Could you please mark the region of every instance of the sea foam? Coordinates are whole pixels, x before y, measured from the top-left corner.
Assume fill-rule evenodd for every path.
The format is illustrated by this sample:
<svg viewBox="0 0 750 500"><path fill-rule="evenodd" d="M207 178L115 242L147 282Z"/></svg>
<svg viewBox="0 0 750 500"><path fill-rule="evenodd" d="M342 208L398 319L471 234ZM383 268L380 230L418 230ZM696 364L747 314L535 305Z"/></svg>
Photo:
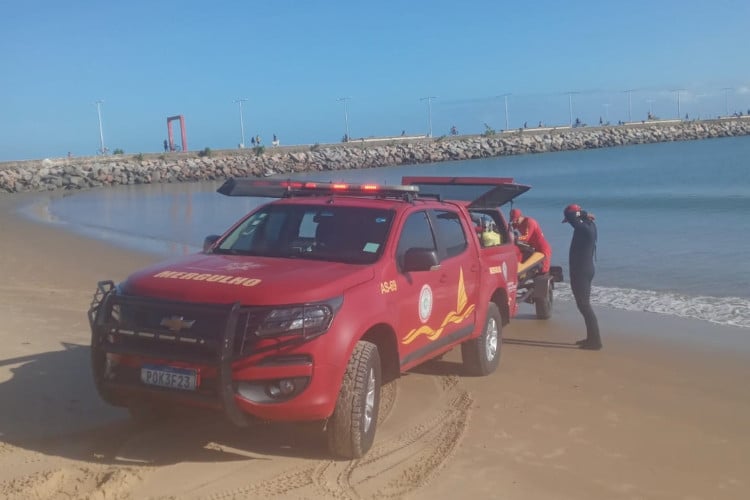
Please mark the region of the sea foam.
<svg viewBox="0 0 750 500"><path fill-rule="evenodd" d="M722 325L750 328L750 300L744 298L728 297L691 296L675 293L608 287L593 286L591 294L591 302L595 305L607 306L624 310L650 312L687 318L703 320ZM574 301L570 287L567 283L555 283L555 299L568 300Z"/></svg>

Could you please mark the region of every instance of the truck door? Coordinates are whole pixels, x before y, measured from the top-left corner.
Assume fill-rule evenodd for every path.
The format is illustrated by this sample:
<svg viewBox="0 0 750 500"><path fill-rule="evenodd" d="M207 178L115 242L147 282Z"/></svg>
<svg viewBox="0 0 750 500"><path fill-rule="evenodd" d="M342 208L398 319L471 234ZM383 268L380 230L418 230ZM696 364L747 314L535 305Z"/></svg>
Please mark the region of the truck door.
<svg viewBox="0 0 750 500"><path fill-rule="evenodd" d="M457 210L442 209L428 211L435 232L440 260L440 286L437 291L442 295L436 299L447 308L441 314L441 323L445 330L443 335L448 337L451 342L470 335L474 328L479 287L479 267L477 251L477 238L475 232L467 233L467 229L461 221L465 219Z"/></svg>
<svg viewBox="0 0 750 500"><path fill-rule="evenodd" d="M402 365L421 358L433 351L455 341L461 336L470 334L475 309L476 277L463 276L463 287L468 282L472 283L467 292L459 292L462 273L473 272L468 269L462 271L469 254L466 241L455 243L452 250L458 254L448 257L448 253L441 250L437 236L438 228L444 224L460 224L460 219L453 221L450 216L438 219L437 215L426 211L418 211L409 215L402 226L396 251L397 266L401 269L405 253L410 248L430 249L445 255L437 269L409 273L399 272L397 278L398 300L394 305L399 327L398 336ZM445 237L449 234L447 229L443 229Z"/></svg>

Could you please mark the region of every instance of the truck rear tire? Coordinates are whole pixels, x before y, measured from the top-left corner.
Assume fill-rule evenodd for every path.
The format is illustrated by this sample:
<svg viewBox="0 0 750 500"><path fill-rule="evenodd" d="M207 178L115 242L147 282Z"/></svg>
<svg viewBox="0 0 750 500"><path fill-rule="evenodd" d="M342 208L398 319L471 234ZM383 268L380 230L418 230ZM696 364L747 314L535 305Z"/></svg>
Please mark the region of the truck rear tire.
<svg viewBox="0 0 750 500"><path fill-rule="evenodd" d="M553 301L553 285L550 281L548 291L544 298L535 298L536 315L537 319L546 320L550 318L551 316Z"/></svg>
<svg viewBox="0 0 750 500"><path fill-rule="evenodd" d="M369 450L373 443L377 424L382 379L379 353L376 345L366 341L359 341L356 345L347 367L333 414L328 421L326 430L329 451L334 455L349 459L360 458Z"/></svg>
<svg viewBox="0 0 750 500"><path fill-rule="evenodd" d="M461 344L462 360L466 371L469 375L478 376L488 375L494 371L499 364L501 351L502 335L502 317L496 304L491 302L488 307L484 328L482 333L479 337L468 340Z"/></svg>

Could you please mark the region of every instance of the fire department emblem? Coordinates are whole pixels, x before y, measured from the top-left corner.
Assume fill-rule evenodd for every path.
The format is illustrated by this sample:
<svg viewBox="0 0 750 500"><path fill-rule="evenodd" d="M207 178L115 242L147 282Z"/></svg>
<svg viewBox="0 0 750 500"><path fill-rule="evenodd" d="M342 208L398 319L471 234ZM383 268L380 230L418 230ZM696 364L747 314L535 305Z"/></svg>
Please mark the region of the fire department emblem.
<svg viewBox="0 0 750 500"><path fill-rule="evenodd" d="M426 323L429 319L432 311L433 301L433 296L432 291L429 285L425 284L422 288L420 293L419 302L419 316L422 323Z"/></svg>

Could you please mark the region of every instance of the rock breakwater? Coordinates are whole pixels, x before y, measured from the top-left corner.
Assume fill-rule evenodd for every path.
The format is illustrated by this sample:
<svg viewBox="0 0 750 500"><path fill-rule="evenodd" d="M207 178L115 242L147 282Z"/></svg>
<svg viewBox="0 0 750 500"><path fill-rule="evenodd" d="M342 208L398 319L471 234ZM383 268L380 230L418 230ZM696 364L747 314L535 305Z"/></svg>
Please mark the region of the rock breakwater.
<svg viewBox="0 0 750 500"><path fill-rule="evenodd" d="M202 156L197 152L158 154L119 155L100 157L53 159L0 163L0 193L83 189L116 185L179 182L223 179L231 177L261 176L316 171L353 169L471 159L524 154L611 147L637 144L750 135L750 117L736 117L729 120L652 122L593 128L526 129L487 136L465 136L372 143L356 141L342 144L287 147L267 149L260 154L253 150L218 151Z"/></svg>

